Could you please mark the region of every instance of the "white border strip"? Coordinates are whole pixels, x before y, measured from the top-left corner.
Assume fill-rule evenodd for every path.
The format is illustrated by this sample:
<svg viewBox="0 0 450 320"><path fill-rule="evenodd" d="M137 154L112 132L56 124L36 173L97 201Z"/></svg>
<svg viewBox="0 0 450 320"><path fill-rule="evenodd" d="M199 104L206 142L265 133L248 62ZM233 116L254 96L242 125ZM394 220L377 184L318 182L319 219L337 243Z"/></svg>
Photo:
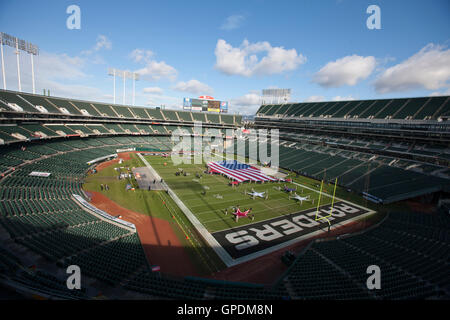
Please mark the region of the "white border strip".
<svg viewBox="0 0 450 320"><path fill-rule="evenodd" d="M110 221L112 221L118 223L131 229L136 232L136 228L135 225L127 221L115 217L110 215L104 211L97 208L88 202L82 197L81 196L76 194L72 194L73 199L74 199L80 204L87 209L104 218Z"/></svg>
<svg viewBox="0 0 450 320"><path fill-rule="evenodd" d="M90 161L86 162L89 166L90 165L97 162L101 161L105 159L112 158L110 157L116 158L118 156L116 152L115 154L113 154L97 158Z"/></svg>

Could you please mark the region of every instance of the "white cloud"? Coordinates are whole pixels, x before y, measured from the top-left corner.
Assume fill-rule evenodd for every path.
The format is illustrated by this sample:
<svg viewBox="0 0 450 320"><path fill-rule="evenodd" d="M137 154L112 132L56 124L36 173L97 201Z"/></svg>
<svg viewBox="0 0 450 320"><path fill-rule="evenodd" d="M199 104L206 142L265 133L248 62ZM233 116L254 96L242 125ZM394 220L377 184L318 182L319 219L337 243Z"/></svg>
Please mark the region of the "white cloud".
<svg viewBox="0 0 450 320"><path fill-rule="evenodd" d="M352 95L344 96L339 96L339 95L334 97L333 96L332 101L344 101L355 100L355 99Z"/></svg>
<svg viewBox="0 0 450 320"><path fill-rule="evenodd" d="M166 78L171 80L175 80L177 76L177 70L163 61L158 62L153 60L148 63L145 67L137 70L135 72L139 73L144 79L157 80Z"/></svg>
<svg viewBox="0 0 450 320"><path fill-rule="evenodd" d="M324 87L340 87L346 85L352 86L357 84L358 82L367 78L371 74L375 67L376 63L376 59L372 56L363 57L356 55L350 55L328 63L317 72L313 77L313 81Z"/></svg>
<svg viewBox="0 0 450 320"><path fill-rule="evenodd" d="M83 58L75 56L70 56L66 54L56 54L44 52L40 52L42 53L39 55L35 64L36 70L36 76L38 79L61 80L71 80L83 78L87 76L82 70L86 63L86 60ZM28 72L28 68L23 68L21 72Z"/></svg>
<svg viewBox="0 0 450 320"><path fill-rule="evenodd" d="M244 20L245 20L244 16L240 15L231 15L225 19L225 21L220 28L224 30L231 30L239 28Z"/></svg>
<svg viewBox="0 0 450 320"><path fill-rule="evenodd" d="M230 102L230 111L235 113L239 112L241 114L255 114L261 104L261 99L260 95L256 92L251 92L249 93L244 95L240 97L232 99Z"/></svg>
<svg viewBox="0 0 450 320"><path fill-rule="evenodd" d="M143 89L143 92L146 93L150 94L159 95L163 94L163 89L159 87L147 87Z"/></svg>
<svg viewBox="0 0 450 320"><path fill-rule="evenodd" d="M95 51L98 51L103 48L109 50L112 48L112 44L110 40L105 36L104 35L100 35L97 37L97 41L96 44L94 48Z"/></svg>
<svg viewBox="0 0 450 320"><path fill-rule="evenodd" d="M305 99L304 102L320 102L325 100L325 97L323 96L322 96L315 95L311 96Z"/></svg>
<svg viewBox="0 0 450 320"><path fill-rule="evenodd" d="M92 48L88 50L82 51L82 54L89 55L102 49L110 50L112 48L112 44L111 42L106 36L102 35L98 35L97 38L96 43Z"/></svg>
<svg viewBox="0 0 450 320"><path fill-rule="evenodd" d="M130 53L130 57L134 60L134 62L140 63L138 62L144 62L148 63L149 62L151 57L155 55L154 54L151 50L135 49Z"/></svg>
<svg viewBox="0 0 450 320"><path fill-rule="evenodd" d="M176 84L173 89L179 91L188 92L194 94L211 94L213 93L213 89L207 85L197 80L193 79L186 82L181 81Z"/></svg>
<svg viewBox="0 0 450 320"><path fill-rule="evenodd" d="M375 88L378 93L386 93L400 91L405 91L417 89L437 90L441 88L449 87L450 75L450 49L446 49L442 46L432 44L428 44L417 53L406 60L396 65L385 70L376 80L374 84Z"/></svg>
<svg viewBox="0 0 450 320"><path fill-rule="evenodd" d="M432 92L429 96L441 96L450 95L450 87L448 88L446 89L448 90L442 91L436 91Z"/></svg>
<svg viewBox="0 0 450 320"><path fill-rule="evenodd" d="M130 53L130 57L132 58L134 62L141 63L145 64L145 67L137 70L135 72L139 73L143 79L152 80L168 79L172 81L176 79L178 73L176 69L163 61L157 61L153 59L154 54L151 50L135 49Z"/></svg>
<svg viewBox="0 0 450 320"><path fill-rule="evenodd" d="M282 47L272 47L269 42L264 42L250 43L245 39L240 47L235 48L222 39L219 39L215 48L216 62L215 68L220 71L228 75L239 75L249 77L255 75L263 75L278 74L296 69L302 64L306 62L306 58L302 54L298 54L295 49L285 49ZM266 55L259 59L256 53L265 53Z"/></svg>

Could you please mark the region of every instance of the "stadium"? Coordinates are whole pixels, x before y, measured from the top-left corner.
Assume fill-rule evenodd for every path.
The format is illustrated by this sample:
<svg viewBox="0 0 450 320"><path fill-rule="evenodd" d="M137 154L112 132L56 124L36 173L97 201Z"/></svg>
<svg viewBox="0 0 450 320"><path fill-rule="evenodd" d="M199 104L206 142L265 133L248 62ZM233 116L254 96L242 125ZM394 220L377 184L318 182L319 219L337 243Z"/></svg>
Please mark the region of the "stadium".
<svg viewBox="0 0 450 320"><path fill-rule="evenodd" d="M446 95L308 102L287 100L285 90L269 89L275 99L263 99L249 121L208 95L186 100L181 108L148 107L133 103L122 104L114 102L12 90L3 88L0 94L0 288L22 298L60 300L128 299L197 300L446 300L450 298L450 96ZM81 273L80 287L70 288L68 270L75 265ZM369 286L370 269L380 269L382 286L374 290ZM2 32L2 47L9 40Z"/></svg>

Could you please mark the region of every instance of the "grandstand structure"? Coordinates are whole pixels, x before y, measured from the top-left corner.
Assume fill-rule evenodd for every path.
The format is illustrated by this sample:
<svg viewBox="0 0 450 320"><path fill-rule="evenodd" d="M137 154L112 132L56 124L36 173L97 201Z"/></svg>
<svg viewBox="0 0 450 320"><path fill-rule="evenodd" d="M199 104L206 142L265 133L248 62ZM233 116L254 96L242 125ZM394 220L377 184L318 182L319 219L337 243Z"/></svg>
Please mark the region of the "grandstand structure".
<svg viewBox="0 0 450 320"><path fill-rule="evenodd" d="M280 129L280 166L319 180L333 181L337 178L338 184L363 195L370 200L380 203L391 203L397 201L436 193L449 191L450 165L450 96L444 96L411 98L294 103L278 105L262 105L256 113L254 128Z"/></svg>
<svg viewBox="0 0 450 320"><path fill-rule="evenodd" d="M84 195L82 185L91 160L108 157L119 149L132 147L158 151L171 151L170 133L177 128L183 128L192 135L194 121L202 121L205 135L216 130L224 134L226 129L235 129L243 125L241 116L229 114L213 114L126 106L0 90L0 238L0 282L25 294L62 299L91 299L100 292L117 292L127 292L127 297L185 299L411 299L450 296L450 282L448 277L450 246L450 216L445 212L427 216L405 212L391 213L378 225L363 233L330 241L315 240L301 252L283 276L274 284L269 286L246 283L239 283L191 277L179 278L152 272L152 261L148 261L136 231L86 211L77 204L72 194ZM431 193L448 192L449 130L444 120L449 111L449 97L405 99L399 112L412 101L411 108L382 118L364 118L364 114L387 113L385 102L375 102L380 112L374 113L373 103L361 101L324 103L323 112L305 113L306 104L262 105L258 112L255 124L256 128L279 128L281 132L280 149L280 166L317 179L333 180L337 176L340 184L356 191L362 192L381 203L390 202ZM65 284L65 267L74 264L79 265L91 285L81 290L68 290ZM383 290L374 293L365 287L366 265L379 263L383 271ZM30 268L30 262L36 255L42 258L37 269ZM35 171L52 173L47 177L29 175ZM357 107L358 117L346 118ZM365 178L369 173L371 182L365 190ZM311 104L308 109L318 109Z"/></svg>

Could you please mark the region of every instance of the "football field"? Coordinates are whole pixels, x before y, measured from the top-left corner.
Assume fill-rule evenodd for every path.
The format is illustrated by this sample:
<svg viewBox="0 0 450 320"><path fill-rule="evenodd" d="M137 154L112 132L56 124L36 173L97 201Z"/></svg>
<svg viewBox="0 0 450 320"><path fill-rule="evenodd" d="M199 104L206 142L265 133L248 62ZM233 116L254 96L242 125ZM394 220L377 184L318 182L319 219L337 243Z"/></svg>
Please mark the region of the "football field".
<svg viewBox="0 0 450 320"><path fill-rule="evenodd" d="M317 207L320 193L287 182L243 183L238 186L230 186L228 178L215 174L205 174L206 164L186 164L174 165L170 157L166 158L159 156L145 156L146 159L210 233L242 226L249 224L283 216ZM233 208L238 206L242 211L251 208L254 215L254 220L247 218L241 218L236 222L232 214ZM289 198L289 193L284 191L284 186L297 189L296 193L303 197L309 196L309 200L301 202ZM258 197L254 199L247 193L253 191L266 193L267 199ZM327 196L322 196L320 200L320 206L330 204L333 199ZM175 175L182 170L187 174Z"/></svg>

